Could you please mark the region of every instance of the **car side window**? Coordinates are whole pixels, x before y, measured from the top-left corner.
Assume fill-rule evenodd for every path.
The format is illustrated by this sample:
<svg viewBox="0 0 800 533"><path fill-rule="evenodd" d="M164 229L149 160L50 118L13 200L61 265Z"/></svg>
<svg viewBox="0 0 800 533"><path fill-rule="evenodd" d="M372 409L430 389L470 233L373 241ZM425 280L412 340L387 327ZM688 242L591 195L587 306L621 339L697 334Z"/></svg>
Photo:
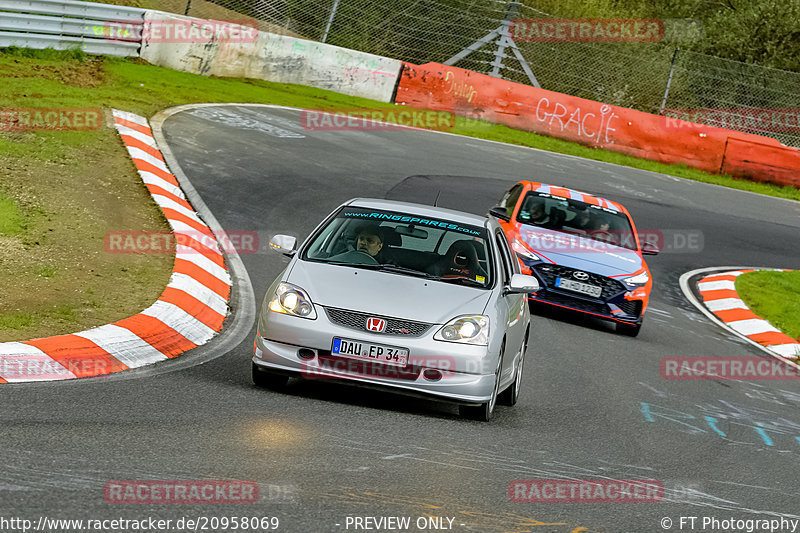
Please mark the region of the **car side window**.
<svg viewBox="0 0 800 533"><path fill-rule="evenodd" d="M512 259L513 258L508 243L504 234L502 231L497 231L495 237L497 245L503 265L502 271L504 284L509 282L513 273L518 272L518 266L517 261Z"/></svg>
<svg viewBox="0 0 800 533"><path fill-rule="evenodd" d="M506 208L507 216L511 217L518 200L522 192L523 188L523 184L517 184L508 191L506 193L500 201L499 206Z"/></svg>

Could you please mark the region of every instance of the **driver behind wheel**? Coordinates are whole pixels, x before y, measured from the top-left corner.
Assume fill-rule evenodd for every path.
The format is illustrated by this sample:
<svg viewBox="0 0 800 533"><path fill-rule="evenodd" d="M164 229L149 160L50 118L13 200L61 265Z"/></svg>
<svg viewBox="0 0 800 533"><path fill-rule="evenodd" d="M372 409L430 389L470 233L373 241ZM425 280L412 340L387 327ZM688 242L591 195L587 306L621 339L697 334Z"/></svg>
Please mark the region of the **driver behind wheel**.
<svg viewBox="0 0 800 533"><path fill-rule="evenodd" d="M380 252L383 247L383 241L379 227L375 225L365 225L360 228L357 234L356 241L356 250L360 252L366 253L373 257L374 257Z"/></svg>

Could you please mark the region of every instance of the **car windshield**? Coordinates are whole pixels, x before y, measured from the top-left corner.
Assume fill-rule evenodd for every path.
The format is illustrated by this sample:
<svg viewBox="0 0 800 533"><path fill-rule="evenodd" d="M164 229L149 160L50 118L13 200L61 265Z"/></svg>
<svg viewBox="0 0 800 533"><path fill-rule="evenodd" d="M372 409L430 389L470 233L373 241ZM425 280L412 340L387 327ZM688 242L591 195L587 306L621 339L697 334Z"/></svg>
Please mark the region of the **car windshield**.
<svg viewBox="0 0 800 533"><path fill-rule="evenodd" d="M454 283L481 288L491 288L493 275L492 261L489 261L488 235L485 228L444 219L436 219L416 214L357 207L344 207L320 229L301 255L302 260L346 265L361 268L385 271L400 275L415 276L450 283Z"/></svg>
<svg viewBox="0 0 800 533"><path fill-rule="evenodd" d="M566 233L575 234L616 246L636 250L637 245L630 221L626 214L618 211L576 200L558 197L545 193L528 192L517 215L517 221L524 224L541 227Z"/></svg>

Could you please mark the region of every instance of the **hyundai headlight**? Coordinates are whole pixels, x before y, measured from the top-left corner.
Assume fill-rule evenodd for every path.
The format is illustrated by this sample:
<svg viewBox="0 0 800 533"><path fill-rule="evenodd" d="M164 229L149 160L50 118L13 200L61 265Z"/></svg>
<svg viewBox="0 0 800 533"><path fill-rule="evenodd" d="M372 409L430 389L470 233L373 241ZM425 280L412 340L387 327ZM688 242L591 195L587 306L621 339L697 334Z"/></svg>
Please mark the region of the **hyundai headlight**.
<svg viewBox="0 0 800 533"><path fill-rule="evenodd" d="M489 317L482 315L466 315L454 318L446 324L434 335L434 339L441 341L463 343L477 345L487 345L489 332Z"/></svg>
<svg viewBox="0 0 800 533"><path fill-rule="evenodd" d="M629 285L645 285L649 281L649 277L647 271L643 271L643 272L637 275L623 279L624 282Z"/></svg>
<svg viewBox="0 0 800 533"><path fill-rule="evenodd" d="M316 319L316 313L312 301L304 290L296 286L286 283L280 283L277 288L274 295L269 304L269 309L274 312L310 319Z"/></svg>
<svg viewBox="0 0 800 533"><path fill-rule="evenodd" d="M541 261L541 258L532 251L522 242L515 238L511 242L511 247L514 251L516 253L524 258L534 261Z"/></svg>

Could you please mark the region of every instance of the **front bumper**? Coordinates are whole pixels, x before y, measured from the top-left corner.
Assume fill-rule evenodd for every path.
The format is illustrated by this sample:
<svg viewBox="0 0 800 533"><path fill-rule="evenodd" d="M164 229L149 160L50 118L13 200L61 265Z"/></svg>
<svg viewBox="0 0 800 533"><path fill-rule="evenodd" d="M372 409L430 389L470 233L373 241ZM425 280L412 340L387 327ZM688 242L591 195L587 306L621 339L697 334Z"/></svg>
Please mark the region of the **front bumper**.
<svg viewBox="0 0 800 533"><path fill-rule="evenodd" d="M626 289L622 283L615 280L606 282L607 287L618 282L619 288L615 290L603 289L603 295L599 298L556 287L553 281L554 276L545 276L535 268L529 268L530 273L539 280L541 289L535 293L529 294L529 300L546 304L594 316L604 319L629 324L641 324L646 307L648 298L648 291L643 287ZM591 275L600 278L598 274Z"/></svg>
<svg viewBox="0 0 800 533"><path fill-rule="evenodd" d="M482 403L489 400L493 391L497 359L489 354L486 346L474 346L433 340L433 336L442 325L435 325L420 337L377 334L341 326L331 322L322 306L316 305L317 319L310 320L264 310L259 320L259 328L255 339L253 363L263 369L283 372L309 379L341 379L368 386L393 389L398 392L469 404ZM409 360L405 368L331 355L333 337L338 337L371 343L408 348ZM305 357L300 356L303 349Z"/></svg>

